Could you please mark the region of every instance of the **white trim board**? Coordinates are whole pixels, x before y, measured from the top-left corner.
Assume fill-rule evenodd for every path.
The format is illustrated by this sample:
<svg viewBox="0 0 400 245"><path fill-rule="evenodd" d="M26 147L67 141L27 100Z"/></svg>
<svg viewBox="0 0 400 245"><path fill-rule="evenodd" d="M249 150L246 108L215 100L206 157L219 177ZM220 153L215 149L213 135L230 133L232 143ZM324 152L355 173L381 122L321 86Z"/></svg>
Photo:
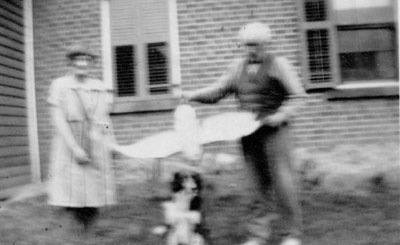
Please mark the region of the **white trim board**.
<svg viewBox="0 0 400 245"><path fill-rule="evenodd" d="M101 16L101 35L102 51L101 49L102 57L102 66L103 80L105 84L108 89L113 89L113 85L112 62L112 55L111 40L110 17L110 5L109 0L103 0L100 2Z"/></svg>
<svg viewBox="0 0 400 245"><path fill-rule="evenodd" d="M31 171L31 182L36 183L41 182L40 157L39 152L39 147L37 125L37 112L36 101L35 84L34 61L33 29L33 25L32 0L24 0L24 22L25 30L24 28L25 68L26 92L26 96L28 119L28 126L29 148Z"/></svg>

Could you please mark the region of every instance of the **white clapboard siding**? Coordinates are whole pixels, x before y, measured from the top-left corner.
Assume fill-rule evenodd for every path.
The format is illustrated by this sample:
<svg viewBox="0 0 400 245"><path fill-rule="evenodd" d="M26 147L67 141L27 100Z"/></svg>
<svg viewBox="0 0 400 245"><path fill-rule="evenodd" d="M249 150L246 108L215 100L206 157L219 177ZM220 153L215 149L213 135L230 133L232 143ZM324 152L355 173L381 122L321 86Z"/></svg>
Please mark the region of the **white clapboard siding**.
<svg viewBox="0 0 400 245"><path fill-rule="evenodd" d="M29 175L30 173L30 166L24 165L22 166L14 166L5 168L4 167L0 173L0 179L3 178L10 178L20 176Z"/></svg>
<svg viewBox="0 0 400 245"><path fill-rule="evenodd" d="M3 157L1 162L0 163L0 168L3 169L10 167L25 166L26 166L26 162L30 161L29 160L29 155L17 155L19 156L15 156Z"/></svg>
<svg viewBox="0 0 400 245"><path fill-rule="evenodd" d="M29 183L30 183L30 177L27 173L27 175L15 176L16 177L2 178L0 180L0 190L5 190L19 186L25 185Z"/></svg>
<svg viewBox="0 0 400 245"><path fill-rule="evenodd" d="M25 82L24 37L23 0L14 0L12 1L0 1L0 20L1 24L0 29L1 34L0 37L0 192L2 192L29 183L31 178L29 158L29 148L27 118Z"/></svg>
<svg viewBox="0 0 400 245"><path fill-rule="evenodd" d="M4 85L9 87L20 88L22 91L25 86L25 81L20 79L20 78L11 77L0 73L0 85ZM0 52L1 54L1 49Z"/></svg>

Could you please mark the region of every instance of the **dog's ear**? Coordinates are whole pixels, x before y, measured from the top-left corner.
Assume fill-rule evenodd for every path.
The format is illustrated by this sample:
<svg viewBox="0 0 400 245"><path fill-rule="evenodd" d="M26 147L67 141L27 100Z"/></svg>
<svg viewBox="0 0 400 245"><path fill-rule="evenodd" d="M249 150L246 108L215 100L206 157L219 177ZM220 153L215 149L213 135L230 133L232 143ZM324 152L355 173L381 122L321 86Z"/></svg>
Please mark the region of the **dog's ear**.
<svg viewBox="0 0 400 245"><path fill-rule="evenodd" d="M182 178L182 174L178 172L175 172L174 175L173 179L175 180L176 179Z"/></svg>
<svg viewBox="0 0 400 245"><path fill-rule="evenodd" d="M196 184L198 191L201 191L203 186L203 181L200 175L201 174L195 173L191 175L193 176L192 177L194 181Z"/></svg>
<svg viewBox="0 0 400 245"><path fill-rule="evenodd" d="M173 180L172 180L170 185L171 189L172 192L175 193L181 191L183 188L183 181L184 177L181 173L177 172L174 175Z"/></svg>
<svg viewBox="0 0 400 245"><path fill-rule="evenodd" d="M202 203L203 201L201 197L199 196L195 196L190 202L189 210L198 211L202 210L201 209Z"/></svg>

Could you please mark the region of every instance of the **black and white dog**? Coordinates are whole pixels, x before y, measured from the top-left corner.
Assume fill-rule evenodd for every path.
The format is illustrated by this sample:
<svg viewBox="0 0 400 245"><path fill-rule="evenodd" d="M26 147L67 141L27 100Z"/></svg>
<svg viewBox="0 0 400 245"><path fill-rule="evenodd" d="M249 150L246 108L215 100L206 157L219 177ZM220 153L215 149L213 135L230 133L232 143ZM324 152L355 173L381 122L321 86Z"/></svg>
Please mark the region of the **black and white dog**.
<svg viewBox="0 0 400 245"><path fill-rule="evenodd" d="M172 194L172 199L169 201L163 202L164 220L165 225L156 227L152 232L156 234L165 236L166 240L166 245L206 245L205 238L207 235L207 231L204 226L204 217L201 209L203 200L201 194L203 186L203 181L199 173L194 173L190 174L178 172L174 174L170 186Z"/></svg>

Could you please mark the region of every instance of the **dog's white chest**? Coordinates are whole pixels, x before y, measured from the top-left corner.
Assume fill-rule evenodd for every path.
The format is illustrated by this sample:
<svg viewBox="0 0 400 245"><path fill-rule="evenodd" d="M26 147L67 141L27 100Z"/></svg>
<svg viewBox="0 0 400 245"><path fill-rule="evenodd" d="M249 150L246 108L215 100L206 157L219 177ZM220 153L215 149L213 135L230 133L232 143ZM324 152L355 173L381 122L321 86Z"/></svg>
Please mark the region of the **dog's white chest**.
<svg viewBox="0 0 400 245"><path fill-rule="evenodd" d="M191 211L186 209L182 209L182 206L175 202L166 202L163 204L164 210L165 222L171 226L167 236L167 245L177 245L181 244L190 245L204 245L204 241L200 235L194 232L196 225L200 223L201 219L200 212L196 211Z"/></svg>

